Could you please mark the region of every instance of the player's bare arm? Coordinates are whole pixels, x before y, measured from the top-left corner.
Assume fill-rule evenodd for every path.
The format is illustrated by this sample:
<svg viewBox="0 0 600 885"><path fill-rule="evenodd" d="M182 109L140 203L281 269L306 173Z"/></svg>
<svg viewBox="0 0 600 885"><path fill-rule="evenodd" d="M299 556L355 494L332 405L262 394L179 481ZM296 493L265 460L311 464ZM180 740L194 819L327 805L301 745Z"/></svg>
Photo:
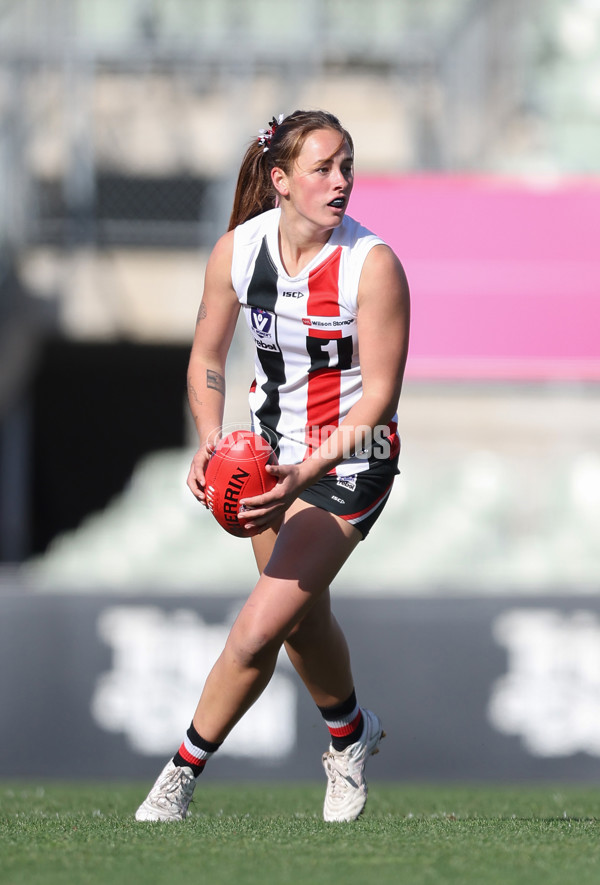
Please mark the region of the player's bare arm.
<svg viewBox="0 0 600 885"><path fill-rule="evenodd" d="M194 457L188 478L188 485L196 497L204 503L204 468L210 453L218 439L223 418L225 398L225 365L239 310L239 305L231 280L231 264L233 233L228 233L218 241L207 263L204 291L198 314L193 344L188 369L188 400L198 433L199 447Z"/></svg>

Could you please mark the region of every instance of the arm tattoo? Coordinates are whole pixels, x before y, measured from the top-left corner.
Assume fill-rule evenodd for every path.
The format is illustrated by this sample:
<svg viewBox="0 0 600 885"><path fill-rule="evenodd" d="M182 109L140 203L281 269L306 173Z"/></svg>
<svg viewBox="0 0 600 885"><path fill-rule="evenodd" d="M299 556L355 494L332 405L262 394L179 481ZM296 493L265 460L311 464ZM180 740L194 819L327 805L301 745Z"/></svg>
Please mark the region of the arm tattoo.
<svg viewBox="0 0 600 885"><path fill-rule="evenodd" d="M202 401L200 401L198 397L197 392L190 378L188 381L188 388L190 397L199 405L203 405Z"/></svg>
<svg viewBox="0 0 600 885"><path fill-rule="evenodd" d="M205 302L201 302L199 308L197 316L197 325L202 319L206 318L207 314L207 309L204 303Z"/></svg>
<svg viewBox="0 0 600 885"><path fill-rule="evenodd" d="M224 395L225 393L225 378L214 370L207 369L206 383L208 388L214 389Z"/></svg>

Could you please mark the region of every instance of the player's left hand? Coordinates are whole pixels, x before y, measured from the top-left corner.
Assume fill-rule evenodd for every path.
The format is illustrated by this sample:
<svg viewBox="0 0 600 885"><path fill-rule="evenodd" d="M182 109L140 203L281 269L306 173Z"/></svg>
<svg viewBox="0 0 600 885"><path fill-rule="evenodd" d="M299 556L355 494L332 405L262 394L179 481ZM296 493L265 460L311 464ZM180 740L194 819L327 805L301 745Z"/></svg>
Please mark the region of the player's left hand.
<svg viewBox="0 0 600 885"><path fill-rule="evenodd" d="M270 527L280 526L284 513L298 496L310 483L306 481L301 465L275 465L267 464L266 469L270 475L276 477L277 483L271 491L254 497L241 499L238 517L248 531L256 529L262 531Z"/></svg>

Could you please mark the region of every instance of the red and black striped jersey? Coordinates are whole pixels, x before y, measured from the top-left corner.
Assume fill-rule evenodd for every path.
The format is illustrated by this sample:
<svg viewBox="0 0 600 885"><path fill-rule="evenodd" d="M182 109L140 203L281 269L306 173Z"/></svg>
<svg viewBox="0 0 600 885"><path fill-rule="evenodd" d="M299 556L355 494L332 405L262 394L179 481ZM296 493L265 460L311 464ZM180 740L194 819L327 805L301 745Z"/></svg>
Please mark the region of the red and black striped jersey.
<svg viewBox="0 0 600 885"><path fill-rule="evenodd" d="M256 347L255 378L250 391L250 406L255 428L275 446L281 463L298 463L323 443L360 397L362 386L357 328L357 295L362 267L371 248L383 241L347 215L322 249L296 277L289 276L281 263L278 240L280 209L272 209L246 222L235 229L232 268L232 281ZM368 457L364 456L345 459L335 470L340 475L354 474L368 468ZM396 430L395 419L389 429L394 438Z"/></svg>

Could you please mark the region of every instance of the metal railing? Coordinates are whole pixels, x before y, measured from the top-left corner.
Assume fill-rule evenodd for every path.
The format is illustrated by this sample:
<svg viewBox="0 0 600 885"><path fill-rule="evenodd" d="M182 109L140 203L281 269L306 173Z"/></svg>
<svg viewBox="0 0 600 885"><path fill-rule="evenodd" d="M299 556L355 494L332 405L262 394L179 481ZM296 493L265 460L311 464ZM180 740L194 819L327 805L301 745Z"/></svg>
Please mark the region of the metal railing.
<svg viewBox="0 0 600 885"><path fill-rule="evenodd" d="M301 4L279 0L137 0L5 0L0 5L0 111L11 119L0 140L5 216L0 235L17 243L43 242L66 247L82 243L193 247L212 240L225 218L215 216L214 187L229 188L240 151L226 151L227 144L237 146L256 127L252 107L261 91L274 95L279 106L290 107L309 81L320 86L363 74L376 92L387 96L386 116L397 119L407 144L402 158L383 171L448 170L469 169L481 162L487 146L518 101L521 46L517 33L534 0L422 0L418 3L395 0L306 0ZM131 199L131 211L107 217L101 204L108 177L122 180L122 200ZM206 169L190 160L182 118L203 132L196 154L205 158ZM128 130L127 144L120 134L137 114L149 133L136 146ZM227 133L214 132L217 105L228 106ZM134 181L141 176L158 183L144 191L147 217ZM190 218L187 201L195 191L207 198L198 200L197 219ZM164 203L186 190L179 185L187 179L190 187L179 208ZM160 181L173 178L173 191L167 198ZM355 113L369 115L368 105Z"/></svg>

